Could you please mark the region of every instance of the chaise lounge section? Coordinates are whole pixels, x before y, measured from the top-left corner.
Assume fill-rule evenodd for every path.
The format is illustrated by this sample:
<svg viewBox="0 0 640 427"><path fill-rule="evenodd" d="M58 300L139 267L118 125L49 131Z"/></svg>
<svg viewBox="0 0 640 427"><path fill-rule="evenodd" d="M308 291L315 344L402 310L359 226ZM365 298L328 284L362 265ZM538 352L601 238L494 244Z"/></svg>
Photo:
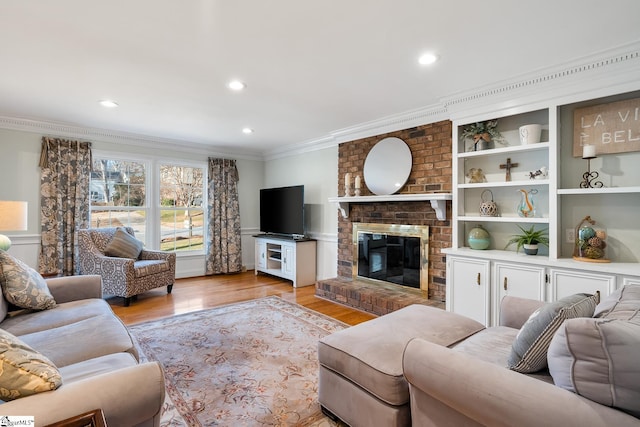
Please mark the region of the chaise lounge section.
<svg viewBox="0 0 640 427"><path fill-rule="evenodd" d="M596 305L599 297L580 294L550 303L505 296L501 304L500 326L488 328L466 317L425 306L412 306L327 336L320 341L318 350L320 363L319 400L325 412L353 426L536 426L544 425L617 426L640 426L640 312L640 286L627 285Z"/></svg>

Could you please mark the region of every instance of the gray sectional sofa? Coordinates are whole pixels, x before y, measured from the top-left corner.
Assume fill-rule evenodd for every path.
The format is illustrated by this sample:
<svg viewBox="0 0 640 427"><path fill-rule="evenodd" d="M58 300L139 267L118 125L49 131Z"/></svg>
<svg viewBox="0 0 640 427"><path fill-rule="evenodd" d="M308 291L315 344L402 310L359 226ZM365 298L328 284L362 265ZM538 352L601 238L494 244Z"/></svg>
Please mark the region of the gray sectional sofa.
<svg viewBox="0 0 640 427"><path fill-rule="evenodd" d="M53 363L53 373L41 373L41 377L54 378L58 382L48 391L38 390L33 394L27 393L21 398L22 388L17 386L13 397L6 389L1 391L10 397L0 402L0 415L34 416L36 425L43 426L97 409L102 409L108 425L121 427L132 426L159 426L165 391L163 371L157 362L140 363L135 345L126 328L102 298L101 276L74 276L46 280L50 294L55 300L55 306L42 310L20 310L9 312L10 307L5 296L0 298L0 324L3 352L0 361L5 368L10 366L12 356L30 353L32 363L44 365ZM9 343L13 336L18 338Z"/></svg>
<svg viewBox="0 0 640 427"><path fill-rule="evenodd" d="M327 336L319 341L319 400L326 414L337 417L352 426L548 426L640 426L640 286L626 286L597 303L597 296L577 295L551 304L505 296L501 304L500 326L486 328L473 320L434 308L414 305Z"/></svg>

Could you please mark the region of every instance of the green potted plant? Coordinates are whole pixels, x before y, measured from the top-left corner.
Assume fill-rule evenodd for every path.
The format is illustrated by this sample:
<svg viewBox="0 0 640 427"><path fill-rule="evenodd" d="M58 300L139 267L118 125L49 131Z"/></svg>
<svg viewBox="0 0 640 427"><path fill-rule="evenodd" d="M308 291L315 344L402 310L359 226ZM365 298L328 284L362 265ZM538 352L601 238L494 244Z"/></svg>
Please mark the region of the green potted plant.
<svg viewBox="0 0 640 427"><path fill-rule="evenodd" d="M489 120L489 121L473 123L463 127L460 137L464 140L468 139L472 139L474 143L474 151L480 151L489 148L489 143L492 141L502 144L506 143L501 134L497 129L498 121L496 120Z"/></svg>
<svg viewBox="0 0 640 427"><path fill-rule="evenodd" d="M547 233L547 229L535 230L533 224L529 229L525 229L519 225L518 226L522 233L513 235L505 247L505 249L514 244L518 245L515 252L519 252L520 248L524 249L525 254L530 255L536 255L538 251L538 245L549 246L549 239Z"/></svg>

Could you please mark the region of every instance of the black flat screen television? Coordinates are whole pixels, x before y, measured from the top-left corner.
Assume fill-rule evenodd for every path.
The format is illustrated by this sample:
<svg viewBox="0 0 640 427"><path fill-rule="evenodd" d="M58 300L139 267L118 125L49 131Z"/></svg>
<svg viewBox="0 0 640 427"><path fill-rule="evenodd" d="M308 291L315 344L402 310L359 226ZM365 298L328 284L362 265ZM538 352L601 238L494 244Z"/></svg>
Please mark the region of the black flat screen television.
<svg viewBox="0 0 640 427"><path fill-rule="evenodd" d="M304 225L304 185L262 189L260 191L260 231L266 233L291 236L293 235L302 236L305 234Z"/></svg>

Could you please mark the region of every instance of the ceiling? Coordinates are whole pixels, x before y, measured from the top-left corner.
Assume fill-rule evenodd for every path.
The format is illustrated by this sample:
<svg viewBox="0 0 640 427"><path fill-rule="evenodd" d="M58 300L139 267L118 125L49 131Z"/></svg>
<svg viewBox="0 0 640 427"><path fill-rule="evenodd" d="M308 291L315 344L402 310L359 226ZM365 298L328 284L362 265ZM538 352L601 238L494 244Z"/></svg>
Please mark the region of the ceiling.
<svg viewBox="0 0 640 427"><path fill-rule="evenodd" d="M334 0L314 1L288 0L199 0L179 1L157 0L55 0L1 0L0 5L0 116L46 121L207 145L228 151L264 153L284 147L321 141L339 130L422 108L437 107L445 97L540 70L640 40L640 3L636 0L542 0L530 1L488 0ZM419 54L434 51L441 59L430 67L417 64ZM225 86L232 79L239 79L248 85L243 92L233 92ZM104 99L114 99L120 107L108 110L97 103ZM255 130L248 136L240 131L246 126Z"/></svg>

